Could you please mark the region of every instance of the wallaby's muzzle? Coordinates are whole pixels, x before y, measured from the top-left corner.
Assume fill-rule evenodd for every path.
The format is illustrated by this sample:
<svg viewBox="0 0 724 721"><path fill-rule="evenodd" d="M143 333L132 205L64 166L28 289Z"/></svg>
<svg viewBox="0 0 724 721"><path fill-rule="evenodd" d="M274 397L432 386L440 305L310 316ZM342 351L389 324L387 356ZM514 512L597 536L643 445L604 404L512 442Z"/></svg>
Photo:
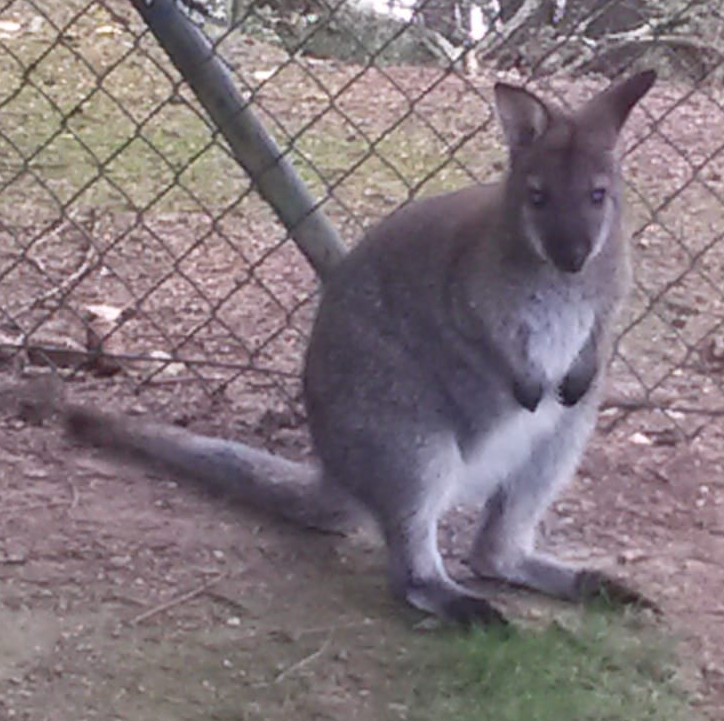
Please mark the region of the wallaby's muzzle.
<svg viewBox="0 0 724 721"><path fill-rule="evenodd" d="M559 270L566 273L577 273L581 271L590 255L592 244L586 239L578 239L575 241L560 240L556 243L547 243L546 251L551 261L555 266Z"/></svg>

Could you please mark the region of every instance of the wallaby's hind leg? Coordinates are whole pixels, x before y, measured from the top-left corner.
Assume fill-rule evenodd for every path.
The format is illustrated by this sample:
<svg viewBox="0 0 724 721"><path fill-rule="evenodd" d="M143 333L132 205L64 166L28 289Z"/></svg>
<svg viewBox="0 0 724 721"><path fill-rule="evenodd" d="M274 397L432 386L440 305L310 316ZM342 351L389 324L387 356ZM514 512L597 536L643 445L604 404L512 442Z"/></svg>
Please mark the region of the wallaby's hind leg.
<svg viewBox="0 0 724 721"><path fill-rule="evenodd" d="M654 605L632 589L599 571L569 565L535 550L535 533L540 518L559 491L573 475L594 422L593 404L583 403L566 413L553 433L541 442L523 468L488 500L473 545L469 566L480 576L500 579L554 596L579 601L599 597L615 603Z"/></svg>
<svg viewBox="0 0 724 721"><path fill-rule="evenodd" d="M394 594L414 607L450 621L464 625L498 623L506 623L502 614L484 598L476 595L450 579L446 571L437 546L437 518L418 513L399 523L389 524L385 531L389 554L390 584Z"/></svg>
<svg viewBox="0 0 724 721"><path fill-rule="evenodd" d="M388 434L366 426L352 435L354 443L337 441L348 437L344 432L347 418L343 417L337 420L338 436L320 449L326 472L344 483L346 489L363 504L377 522L386 542L389 556L389 579L392 592L398 598L419 609L460 624L503 622L503 617L489 602L454 582L447 574L437 544L437 521L455 484L460 462L459 450L454 439L447 433L433 433L415 424L398 421L401 433L417 441L402 445ZM383 430L394 427L392 423L379 422Z"/></svg>

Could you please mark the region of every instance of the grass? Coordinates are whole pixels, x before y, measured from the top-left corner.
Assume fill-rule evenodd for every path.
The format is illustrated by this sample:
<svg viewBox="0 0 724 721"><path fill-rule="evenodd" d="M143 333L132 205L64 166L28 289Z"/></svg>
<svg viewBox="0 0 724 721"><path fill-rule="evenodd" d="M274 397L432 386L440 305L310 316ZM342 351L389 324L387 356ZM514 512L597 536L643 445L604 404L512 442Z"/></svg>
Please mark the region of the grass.
<svg viewBox="0 0 724 721"><path fill-rule="evenodd" d="M580 627L571 630L555 623L542 630L525 629L477 631L468 636L454 636L443 642L435 640L426 656L433 659L418 679L409 706L408 720L451 719L458 721L675 721L696 719L684 693L677 685L672 644L626 624L620 616L591 611L586 613Z"/></svg>
<svg viewBox="0 0 724 721"><path fill-rule="evenodd" d="M109 708L123 718L134 708L137 717L179 721L204 719L243 719L247 721L269 721L347 718L359 721L703 721L689 701L679 679L672 642L638 626L624 616L586 611L573 630L554 622L545 628L480 629L467 634L460 631L416 632L400 621L398 606L384 603L391 613L356 629L330 626L304 631L305 622L286 606L274 603L249 627L234 631L223 625L195 624L181 632L173 622L135 629L117 640L92 636L104 660L99 675L111 674L113 682L94 686L91 698L81 700L77 710ZM320 622L327 621L330 599L316 596ZM126 695L118 692L119 685L130 690ZM142 688L139 694L133 690L137 680ZM275 612L282 608L283 622Z"/></svg>

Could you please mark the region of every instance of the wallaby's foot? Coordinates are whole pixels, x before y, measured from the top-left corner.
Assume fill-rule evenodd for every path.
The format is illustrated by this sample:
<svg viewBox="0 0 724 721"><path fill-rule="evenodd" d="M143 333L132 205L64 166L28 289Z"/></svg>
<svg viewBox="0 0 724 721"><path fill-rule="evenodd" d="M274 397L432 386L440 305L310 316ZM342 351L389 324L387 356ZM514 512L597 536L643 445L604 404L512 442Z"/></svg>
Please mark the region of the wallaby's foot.
<svg viewBox="0 0 724 721"><path fill-rule="evenodd" d="M310 508L291 509L287 512L280 511L279 516L292 523L301 526L305 529L319 533L344 537L349 535L365 520L356 508L333 507L327 508Z"/></svg>
<svg viewBox="0 0 724 721"><path fill-rule="evenodd" d="M556 597L576 602L584 602L600 599L614 606L631 605L658 611L658 606L643 595L627 586L622 582L598 570L574 568L545 555L532 554L516 558L514 562L497 557L480 557L470 560L469 566L479 577L499 580Z"/></svg>
<svg viewBox="0 0 724 721"><path fill-rule="evenodd" d="M447 621L464 626L506 623L504 617L489 601L458 584L448 576L438 549L436 536L437 526L436 518L419 514L406 519L406 526L398 522L386 533L389 553L389 580L392 593L412 606Z"/></svg>
<svg viewBox="0 0 724 721"><path fill-rule="evenodd" d="M576 599L585 602L599 599L612 606L624 606L628 605L649 609L657 613L661 613L661 609L655 602L639 592L631 588L623 582L598 570L590 569L581 569L576 573L575 593Z"/></svg>
<svg viewBox="0 0 724 721"><path fill-rule="evenodd" d="M507 621L502 613L484 598L468 592L454 584L442 583L438 581L410 583L404 591L405 600L414 607L432 614L446 621L466 627L474 625L506 625Z"/></svg>
<svg viewBox="0 0 724 721"><path fill-rule="evenodd" d="M443 617L452 622L468 628L473 625L480 625L484 626L495 625L503 626L508 624L507 619L498 609L483 598L472 596L459 596L446 603L443 609Z"/></svg>

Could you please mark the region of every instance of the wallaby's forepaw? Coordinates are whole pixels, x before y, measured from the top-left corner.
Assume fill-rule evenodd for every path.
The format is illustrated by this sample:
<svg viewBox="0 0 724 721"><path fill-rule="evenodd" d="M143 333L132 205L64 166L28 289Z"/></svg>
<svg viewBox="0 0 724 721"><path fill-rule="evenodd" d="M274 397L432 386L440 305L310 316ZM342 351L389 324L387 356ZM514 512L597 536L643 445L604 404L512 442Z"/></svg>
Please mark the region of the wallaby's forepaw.
<svg viewBox="0 0 724 721"><path fill-rule="evenodd" d="M558 397L562 405L569 407L576 405L578 402L588 391L595 375L595 369L586 373L578 372L570 372L563 380L558 388Z"/></svg>
<svg viewBox="0 0 724 721"><path fill-rule="evenodd" d="M534 382L527 382L516 380L513 385L513 394L517 402L524 408L531 412L535 411L543 395L543 384Z"/></svg>
<svg viewBox="0 0 724 721"><path fill-rule="evenodd" d="M652 610L657 614L661 613L659 606L653 601L624 583L600 571L594 570L582 570L577 573L575 584L575 592L578 599L584 601L600 600L611 606L620 606L629 605Z"/></svg>
<svg viewBox="0 0 724 721"><path fill-rule="evenodd" d="M587 391L589 386L577 383L577 379L567 376L559 386L557 394L560 402L563 406L570 407L575 406Z"/></svg>
<svg viewBox="0 0 724 721"><path fill-rule="evenodd" d="M557 389L559 400L565 406L573 406L580 401L589 390L598 372L599 366L595 340L592 336L584 346L579 355Z"/></svg>

